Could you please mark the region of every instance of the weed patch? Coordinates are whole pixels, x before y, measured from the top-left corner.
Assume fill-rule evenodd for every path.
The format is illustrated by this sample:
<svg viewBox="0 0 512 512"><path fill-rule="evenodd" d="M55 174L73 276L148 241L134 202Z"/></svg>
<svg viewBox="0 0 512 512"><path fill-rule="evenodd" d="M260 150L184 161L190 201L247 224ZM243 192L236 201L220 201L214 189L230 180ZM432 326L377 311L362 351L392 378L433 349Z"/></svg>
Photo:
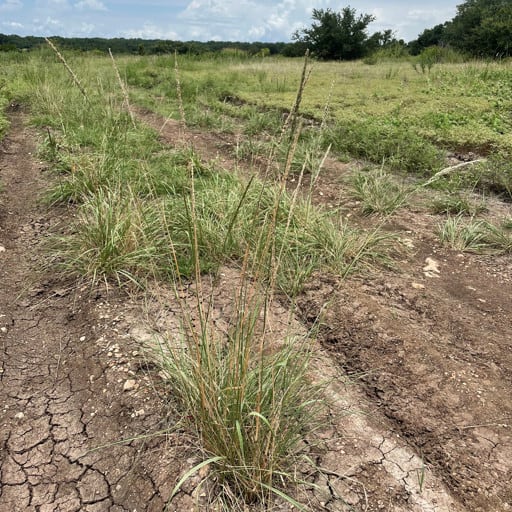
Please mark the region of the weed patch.
<svg viewBox="0 0 512 512"><path fill-rule="evenodd" d="M487 221L483 220L472 219L465 222L461 216L447 218L445 223L439 226L439 234L441 241L456 250L480 253L503 254L512 252L512 236L505 226L497 226Z"/></svg>
<svg viewBox="0 0 512 512"><path fill-rule="evenodd" d="M361 209L364 214L380 213L381 214L391 214L397 209L406 205L409 189L402 184L398 183L396 179L380 170L361 171L354 174L351 178L350 183L351 187L350 192L352 197L361 202Z"/></svg>

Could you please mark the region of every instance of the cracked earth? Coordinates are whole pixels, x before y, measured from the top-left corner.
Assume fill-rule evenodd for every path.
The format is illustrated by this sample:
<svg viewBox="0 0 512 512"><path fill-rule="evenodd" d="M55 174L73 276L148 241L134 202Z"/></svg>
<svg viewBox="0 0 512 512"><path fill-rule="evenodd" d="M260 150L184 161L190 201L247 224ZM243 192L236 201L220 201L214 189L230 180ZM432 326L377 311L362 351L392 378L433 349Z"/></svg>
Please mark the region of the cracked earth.
<svg viewBox="0 0 512 512"><path fill-rule="evenodd" d="M302 497L314 511L475 512L506 511L512 508L511 374L510 369L512 266L509 257L490 260L442 251L431 236L435 219L406 212L394 218L395 225L413 238L414 252L399 271L342 281L330 276L317 276L298 299L298 316L290 326L288 309L276 303L270 314L276 333L292 330L303 335L308 324L320 325L311 378L327 382L328 418L315 440L305 440L305 449L318 469L301 468L302 478L317 485ZM69 220L70 210L47 210L37 200L48 178L36 155L37 134L27 126L23 113L11 112L11 132L0 146L0 177L5 188L0 203L0 512L163 511L177 479L202 457L184 431L172 427L164 436L154 434L177 422L168 413L169 391L163 386L154 363L148 362L142 349L157 333L171 338L179 323L180 308L165 291L140 301L115 291L93 291L54 275L42 248L50 230L55 232ZM197 477L189 480L167 509L176 512L209 509ZM317 191L319 202L342 203L339 169L333 168L322 177ZM234 164L212 134L190 133L205 160L220 157L225 166ZM216 322L229 316L233 278L228 268L215 293ZM422 273L427 258L437 263L432 278ZM172 143L176 127L170 122L161 137ZM291 510L288 504L277 501L271 510Z"/></svg>
<svg viewBox="0 0 512 512"><path fill-rule="evenodd" d="M179 466L170 467L169 460L176 450L169 439L153 438L116 443L161 429L165 416L164 401L159 399L147 374L142 372L144 361L137 357L137 347L117 333L116 322L106 312L109 303L100 295L84 298L70 284L55 281L50 269L41 268L40 245L49 227L57 222L36 200L44 184L44 174L35 157L35 132L24 127L24 116L18 113L11 115L11 131L0 147L0 173L6 193L2 195L0 208L0 281L0 512L143 511L161 511Z"/></svg>

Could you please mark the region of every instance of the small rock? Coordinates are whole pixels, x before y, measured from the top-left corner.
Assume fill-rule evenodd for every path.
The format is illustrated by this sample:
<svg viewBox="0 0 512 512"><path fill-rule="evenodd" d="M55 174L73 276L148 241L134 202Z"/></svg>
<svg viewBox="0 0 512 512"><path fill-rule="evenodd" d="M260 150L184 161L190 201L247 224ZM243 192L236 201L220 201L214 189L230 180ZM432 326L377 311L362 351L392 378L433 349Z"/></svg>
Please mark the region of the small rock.
<svg viewBox="0 0 512 512"><path fill-rule="evenodd" d="M85 336L81 336L79 339L80 342L84 342L86 339L86 337Z"/></svg>
<svg viewBox="0 0 512 512"><path fill-rule="evenodd" d="M2 253L6 251L5 247L0 245L0 253Z"/></svg>
<svg viewBox="0 0 512 512"><path fill-rule="evenodd" d="M420 290L421 289L425 289L425 285L424 285L420 283L413 282L411 286L412 286L412 288Z"/></svg>
<svg viewBox="0 0 512 512"><path fill-rule="evenodd" d="M135 413L134 413L136 417L144 416L145 414L145 413L144 409L140 409L140 410L135 411Z"/></svg>
<svg viewBox="0 0 512 512"><path fill-rule="evenodd" d="M5 327L1 327L0 330L0 332L5 333L3 334L7 333L8 329Z"/></svg>
<svg viewBox="0 0 512 512"><path fill-rule="evenodd" d="M425 259L425 264L427 264L423 267L423 271L426 277L439 277L440 270L439 269L439 263L435 260L429 257Z"/></svg>
<svg viewBox="0 0 512 512"><path fill-rule="evenodd" d="M15 418L19 420L24 418L25 416L23 412L20 412L15 415Z"/></svg>
<svg viewBox="0 0 512 512"><path fill-rule="evenodd" d="M136 381L132 379L128 379L130 380L126 380L123 386L123 391L130 391L136 389L137 385Z"/></svg>

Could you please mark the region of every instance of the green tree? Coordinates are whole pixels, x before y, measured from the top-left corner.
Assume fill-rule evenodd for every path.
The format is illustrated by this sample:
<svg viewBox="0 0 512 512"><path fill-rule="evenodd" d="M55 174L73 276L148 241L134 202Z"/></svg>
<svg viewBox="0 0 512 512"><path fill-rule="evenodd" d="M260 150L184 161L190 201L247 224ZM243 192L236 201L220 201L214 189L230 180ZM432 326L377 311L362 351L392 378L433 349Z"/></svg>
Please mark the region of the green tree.
<svg viewBox="0 0 512 512"><path fill-rule="evenodd" d="M450 23L446 24L446 39L449 44L456 48L470 53L474 55L496 57L512 55L512 2L508 0L467 0L457 7L457 14Z"/></svg>
<svg viewBox="0 0 512 512"><path fill-rule="evenodd" d="M390 28L382 32L376 32L371 35L367 40L365 45L368 52L373 52L380 49L389 48L399 44L399 42Z"/></svg>
<svg viewBox="0 0 512 512"><path fill-rule="evenodd" d="M305 43L316 58L323 60L349 60L361 58L366 54L368 37L367 28L370 23L375 20L375 16L368 14L361 14L357 15L356 10L349 6L342 9L339 13L329 9L313 9L312 17L314 21L310 28L306 28L295 33L292 38L298 42Z"/></svg>
<svg viewBox="0 0 512 512"><path fill-rule="evenodd" d="M434 46L444 46L446 43L446 23L437 25L430 29L426 29L419 35L417 39L409 43L409 48L412 55L417 55L421 53L424 49Z"/></svg>

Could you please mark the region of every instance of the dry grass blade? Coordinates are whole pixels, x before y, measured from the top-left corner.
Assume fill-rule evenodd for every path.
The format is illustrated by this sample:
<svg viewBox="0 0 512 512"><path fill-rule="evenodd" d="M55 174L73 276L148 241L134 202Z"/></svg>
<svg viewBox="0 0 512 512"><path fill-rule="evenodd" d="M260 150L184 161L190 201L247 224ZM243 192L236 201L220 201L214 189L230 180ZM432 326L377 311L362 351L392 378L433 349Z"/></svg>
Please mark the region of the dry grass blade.
<svg viewBox="0 0 512 512"><path fill-rule="evenodd" d="M114 57L110 48L108 50L116 75L119 84L124 98L124 103L130 116L134 129L136 126L134 115L131 108L128 91L125 83L122 79L117 65L115 61Z"/></svg>
<svg viewBox="0 0 512 512"><path fill-rule="evenodd" d="M178 62L177 51L175 51L174 57L174 61L175 65L174 68L176 84L176 89L178 102L178 106L180 114L180 130L184 130L186 126L186 120L184 107L183 102L181 89L181 85Z"/></svg>
<svg viewBox="0 0 512 512"><path fill-rule="evenodd" d="M56 54L59 59L63 64L65 68L71 76L73 81L80 91L86 100L88 100L88 96L85 89L76 75L68 64L64 57L50 39L46 38L44 39L50 47Z"/></svg>

